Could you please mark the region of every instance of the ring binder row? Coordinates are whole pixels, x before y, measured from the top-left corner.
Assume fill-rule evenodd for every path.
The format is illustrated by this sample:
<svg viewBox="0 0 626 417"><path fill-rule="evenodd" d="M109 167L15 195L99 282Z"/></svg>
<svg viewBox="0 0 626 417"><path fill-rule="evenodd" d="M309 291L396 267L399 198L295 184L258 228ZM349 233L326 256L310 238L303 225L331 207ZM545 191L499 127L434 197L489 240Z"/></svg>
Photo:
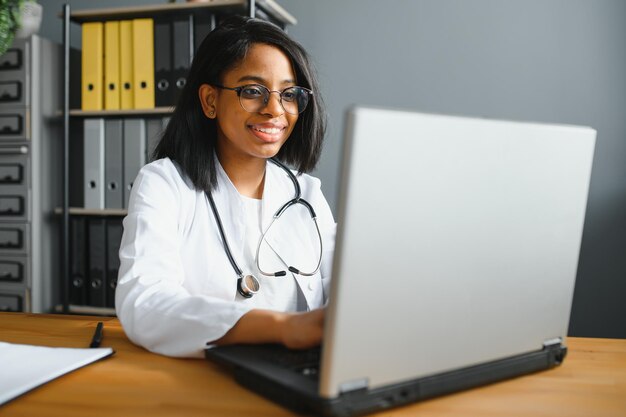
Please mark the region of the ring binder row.
<svg viewBox="0 0 626 417"><path fill-rule="evenodd" d="M194 52L204 38L215 24L213 16L202 16L197 19L184 17L170 18L145 18L128 20L82 23L82 110L105 110L148 109L156 107L172 107L186 84L186 78ZM0 85L0 101L4 90L12 90L6 94L14 94L14 87Z"/></svg>
<svg viewBox="0 0 626 417"><path fill-rule="evenodd" d="M84 119L83 138L83 173L73 173L84 177L83 184L84 208L95 209L124 209L128 207L128 201L134 180L142 166L151 160L156 146L169 120L169 117L153 117L151 118L128 118L118 119L90 118ZM2 203L0 199L0 212L2 209Z"/></svg>
<svg viewBox="0 0 626 417"><path fill-rule="evenodd" d="M76 306L82 306L114 308L115 296L115 290L117 283L117 277L120 263L118 254L122 235L122 217L71 216L70 221L70 263L69 304Z"/></svg>

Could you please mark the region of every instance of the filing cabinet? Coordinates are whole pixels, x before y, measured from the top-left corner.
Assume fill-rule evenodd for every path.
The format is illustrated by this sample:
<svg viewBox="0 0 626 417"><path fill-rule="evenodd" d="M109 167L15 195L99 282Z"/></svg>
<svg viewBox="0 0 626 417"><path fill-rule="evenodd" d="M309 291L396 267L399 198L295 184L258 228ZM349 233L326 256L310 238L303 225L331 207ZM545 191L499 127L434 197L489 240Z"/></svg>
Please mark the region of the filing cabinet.
<svg viewBox="0 0 626 417"><path fill-rule="evenodd" d="M16 40L8 51L0 57L0 311L49 312L60 302L59 285L60 267L60 225L53 208L61 206L62 176L62 47L35 35L29 38Z"/></svg>

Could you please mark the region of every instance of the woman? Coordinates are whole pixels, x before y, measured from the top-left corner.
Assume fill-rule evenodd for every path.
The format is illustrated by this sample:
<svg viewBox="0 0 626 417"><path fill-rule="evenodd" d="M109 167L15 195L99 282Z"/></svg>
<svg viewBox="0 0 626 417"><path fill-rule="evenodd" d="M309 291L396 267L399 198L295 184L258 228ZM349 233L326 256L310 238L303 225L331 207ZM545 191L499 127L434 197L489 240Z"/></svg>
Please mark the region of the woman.
<svg viewBox="0 0 626 417"><path fill-rule="evenodd" d="M325 115L318 85L305 50L274 25L255 19L236 17L227 19L202 42L191 67L186 86L151 163L142 168L132 188L120 251L121 264L116 295L116 312L130 340L156 353L182 357L201 357L207 344L259 343L281 343L290 348L306 348L320 344L334 245L335 223L317 179L303 173L314 168L319 158L325 129ZM275 213L290 200L290 206L272 223ZM294 165L297 176L280 163Z"/></svg>

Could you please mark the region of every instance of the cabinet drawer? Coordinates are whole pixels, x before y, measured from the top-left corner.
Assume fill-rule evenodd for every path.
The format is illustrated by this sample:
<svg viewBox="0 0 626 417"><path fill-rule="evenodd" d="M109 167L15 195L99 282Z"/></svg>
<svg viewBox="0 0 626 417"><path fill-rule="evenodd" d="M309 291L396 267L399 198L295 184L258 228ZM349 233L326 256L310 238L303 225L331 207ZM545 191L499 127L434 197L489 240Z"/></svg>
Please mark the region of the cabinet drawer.
<svg viewBox="0 0 626 417"><path fill-rule="evenodd" d="M23 296L16 294L10 294L0 293L0 312L23 312Z"/></svg>
<svg viewBox="0 0 626 417"><path fill-rule="evenodd" d="M24 195L0 195L0 219L26 219L27 215L26 196Z"/></svg>
<svg viewBox="0 0 626 417"><path fill-rule="evenodd" d="M30 135L28 125L28 113L26 109L16 108L18 109L8 109L0 110L0 141L4 141L9 140L13 141L18 140L26 140L30 138Z"/></svg>
<svg viewBox="0 0 626 417"><path fill-rule="evenodd" d="M18 282L22 283L25 282L26 274L26 264L27 258L17 259L19 258L14 259L4 258L4 257L0 259L0 282Z"/></svg>
<svg viewBox="0 0 626 417"><path fill-rule="evenodd" d="M29 166L28 146L4 146L0 145L0 194L3 194L2 190L6 186L12 186L21 185L25 188L28 184L27 177Z"/></svg>
<svg viewBox="0 0 626 417"><path fill-rule="evenodd" d="M28 225L26 224L12 224L0 223L0 253L26 253L29 247Z"/></svg>
<svg viewBox="0 0 626 417"><path fill-rule="evenodd" d="M12 81L0 81L0 103L5 104L20 105L24 105L24 90L23 81L14 80Z"/></svg>
<svg viewBox="0 0 626 417"><path fill-rule="evenodd" d="M17 71L21 71L21 73L24 73L24 52L22 48L14 46L8 49L4 54L0 56L0 75L0 79L8 78L11 76L6 74L10 72Z"/></svg>

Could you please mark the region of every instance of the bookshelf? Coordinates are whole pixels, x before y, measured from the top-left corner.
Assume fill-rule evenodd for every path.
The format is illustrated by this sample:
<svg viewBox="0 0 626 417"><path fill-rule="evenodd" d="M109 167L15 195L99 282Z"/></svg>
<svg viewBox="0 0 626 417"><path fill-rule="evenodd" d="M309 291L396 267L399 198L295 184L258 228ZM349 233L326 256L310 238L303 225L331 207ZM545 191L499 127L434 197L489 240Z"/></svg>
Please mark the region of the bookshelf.
<svg viewBox="0 0 626 417"><path fill-rule="evenodd" d="M76 155L72 155L72 150L82 138L77 138L77 125L95 120L113 121L120 120L124 123L129 120L165 118L172 114L174 107L164 106L142 109L106 110L80 110L70 98L77 88L71 81L77 78L75 67L76 52L71 49L70 26L76 24L147 18L160 19L178 19L184 21L189 25L188 38L183 37L185 45L189 45L189 60L193 59L194 46L199 39L195 39L196 18L200 22L210 22L210 29L214 28L218 18L235 14L257 17L271 22L286 30L287 26L297 24L297 20L274 0L212 0L205 2L175 3L72 11L69 4L65 4L60 15L63 22L63 120L63 190L62 205L55 210L55 214L61 219L61 284L62 302L57 308L58 312L104 315L113 315L114 311L111 301L111 291L107 288L106 302L92 303L87 295L84 302L76 302L72 295L76 278L73 273L76 263L70 254L77 245L72 246L72 236L76 236L76 223L89 230L95 224L96 230L105 229L106 253L101 259L110 259L111 251L109 242L121 238L121 220L127 213L126 208L88 208L70 205L72 191L70 185L75 179L71 177L70 167L75 162ZM84 286L92 282L90 266L84 266ZM103 280L100 284L106 287L110 284L106 265L102 274ZM113 226L116 234L114 239L108 239L109 225ZM91 237L91 231L85 234Z"/></svg>
<svg viewBox="0 0 626 417"><path fill-rule="evenodd" d="M191 13L211 11L227 14L251 14L249 10L254 9L254 14L268 16L279 25L297 25L297 19L289 13L276 2L272 0L256 0L253 5L249 0L213 0L203 3L182 3L162 4L138 7L126 7L95 9L72 12L70 18L73 22L80 23L116 19L129 19L148 16L157 17L165 15L169 17L186 16Z"/></svg>

